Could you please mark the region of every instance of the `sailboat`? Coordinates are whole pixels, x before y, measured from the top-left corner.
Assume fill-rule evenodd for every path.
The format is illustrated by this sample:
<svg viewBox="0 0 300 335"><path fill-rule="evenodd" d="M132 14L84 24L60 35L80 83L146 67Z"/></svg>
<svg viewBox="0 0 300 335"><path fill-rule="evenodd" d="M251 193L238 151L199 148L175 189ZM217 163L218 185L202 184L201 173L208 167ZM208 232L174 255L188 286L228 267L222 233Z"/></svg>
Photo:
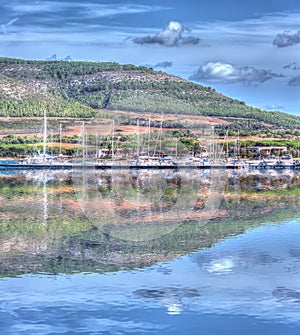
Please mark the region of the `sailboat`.
<svg viewBox="0 0 300 335"><path fill-rule="evenodd" d="M43 131L43 149L42 153L40 152L32 156L27 156L22 163L22 164L31 165L51 165L57 158L57 156L55 156L47 154L47 121L46 112L44 111Z"/></svg>
<svg viewBox="0 0 300 335"><path fill-rule="evenodd" d="M139 125L139 119L137 119L137 152L136 157L138 157L134 160L134 164L140 166L145 166L149 167L154 166L169 165L173 165L171 157L164 157L162 154L162 129L163 119L161 119L160 123L160 127L159 136L154 147L152 156L150 156L150 150L151 128L151 120L149 117L148 122L147 145L147 150L146 155L140 155L141 151L140 148ZM159 145L159 150L157 153L157 145Z"/></svg>

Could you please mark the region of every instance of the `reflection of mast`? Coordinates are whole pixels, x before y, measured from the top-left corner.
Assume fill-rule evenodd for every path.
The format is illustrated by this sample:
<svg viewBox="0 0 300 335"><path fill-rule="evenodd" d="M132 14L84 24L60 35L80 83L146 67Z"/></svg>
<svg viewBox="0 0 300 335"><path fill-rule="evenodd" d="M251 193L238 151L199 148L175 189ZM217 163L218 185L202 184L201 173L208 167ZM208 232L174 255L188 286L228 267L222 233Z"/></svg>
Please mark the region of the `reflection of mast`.
<svg viewBox="0 0 300 335"><path fill-rule="evenodd" d="M45 224L47 223L48 215L48 207L47 190L47 176L45 175L43 175L43 223Z"/></svg>

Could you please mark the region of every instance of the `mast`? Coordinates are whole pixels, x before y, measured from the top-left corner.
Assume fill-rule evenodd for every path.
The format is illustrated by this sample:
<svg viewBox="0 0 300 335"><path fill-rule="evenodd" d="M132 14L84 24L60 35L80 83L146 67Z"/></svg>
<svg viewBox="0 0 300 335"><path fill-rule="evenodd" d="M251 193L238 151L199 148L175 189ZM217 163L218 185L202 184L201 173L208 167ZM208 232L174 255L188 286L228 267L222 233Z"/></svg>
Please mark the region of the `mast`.
<svg viewBox="0 0 300 335"><path fill-rule="evenodd" d="M82 122L82 153L83 163L84 165L85 153L85 137L84 139L85 133L85 124L86 123Z"/></svg>
<svg viewBox="0 0 300 335"><path fill-rule="evenodd" d="M50 138L51 148L50 153L51 151L51 155L53 155L53 144L52 146L53 140L53 129L51 129L51 137Z"/></svg>
<svg viewBox="0 0 300 335"><path fill-rule="evenodd" d="M210 148L210 152L209 156L211 161L214 161L216 157L215 152L215 132L214 125L212 125L211 128L211 132L212 140L209 146Z"/></svg>
<svg viewBox="0 0 300 335"><path fill-rule="evenodd" d="M238 159L240 156L240 143L239 134L239 130L238 130L237 145L237 153Z"/></svg>
<svg viewBox="0 0 300 335"><path fill-rule="evenodd" d="M139 149L140 151L140 144L139 129L139 119L137 119L137 159L139 159L140 154Z"/></svg>
<svg viewBox="0 0 300 335"><path fill-rule="evenodd" d="M60 140L59 151L59 156L61 156L62 142L62 125L60 122L59 135Z"/></svg>
<svg viewBox="0 0 300 335"><path fill-rule="evenodd" d="M227 129L224 139L224 143L226 146L226 161L228 161L229 156L228 152L229 154L229 145L228 143L229 139L228 135L228 131Z"/></svg>
<svg viewBox="0 0 300 335"><path fill-rule="evenodd" d="M148 153L148 161L150 157L150 137L151 125L151 121L149 117L148 122L148 151L147 149Z"/></svg>
<svg viewBox="0 0 300 335"><path fill-rule="evenodd" d="M229 152L228 143L228 139L226 139L226 160L228 160L228 150Z"/></svg>
<svg viewBox="0 0 300 335"><path fill-rule="evenodd" d="M112 136L111 151L112 155L111 156L113 160L114 158L114 129L115 125L114 123L114 119L112 119Z"/></svg>
<svg viewBox="0 0 300 335"><path fill-rule="evenodd" d="M163 119L163 115L160 123L160 144L159 142L160 146L160 157L162 157L162 131Z"/></svg>
<svg viewBox="0 0 300 335"><path fill-rule="evenodd" d="M98 140L98 132L96 132L96 136L95 140L96 144L95 142L96 147L95 154L95 158L97 159L99 155Z"/></svg>
<svg viewBox="0 0 300 335"><path fill-rule="evenodd" d="M213 124L212 128L213 136L213 148L212 146L213 152L213 160L217 159L216 158L215 145L215 128Z"/></svg>
<svg viewBox="0 0 300 335"><path fill-rule="evenodd" d="M46 148L47 132L47 125L46 112L44 109L44 125L43 129L44 127L43 132L43 155L45 159L46 153Z"/></svg>

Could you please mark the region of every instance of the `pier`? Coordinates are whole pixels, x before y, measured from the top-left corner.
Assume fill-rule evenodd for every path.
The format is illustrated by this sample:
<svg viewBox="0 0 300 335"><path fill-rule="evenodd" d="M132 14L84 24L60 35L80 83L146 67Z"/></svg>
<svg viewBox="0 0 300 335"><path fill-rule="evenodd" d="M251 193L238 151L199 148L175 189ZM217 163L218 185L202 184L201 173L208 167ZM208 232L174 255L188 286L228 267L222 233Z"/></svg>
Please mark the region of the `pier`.
<svg viewBox="0 0 300 335"><path fill-rule="evenodd" d="M139 169L160 170L171 169L175 170L182 169L206 169L222 169L226 170L239 169L246 169L253 170L251 169L264 170L274 169L279 170L288 169L293 170L300 169L300 164L294 165L258 165L254 166L246 165L231 165L227 164L211 165L175 165L177 164L169 165L122 165L102 164L104 165L96 164L85 164L81 165L77 164L0 164L0 170L87 170L91 169L104 170L115 169L113 170L132 169Z"/></svg>

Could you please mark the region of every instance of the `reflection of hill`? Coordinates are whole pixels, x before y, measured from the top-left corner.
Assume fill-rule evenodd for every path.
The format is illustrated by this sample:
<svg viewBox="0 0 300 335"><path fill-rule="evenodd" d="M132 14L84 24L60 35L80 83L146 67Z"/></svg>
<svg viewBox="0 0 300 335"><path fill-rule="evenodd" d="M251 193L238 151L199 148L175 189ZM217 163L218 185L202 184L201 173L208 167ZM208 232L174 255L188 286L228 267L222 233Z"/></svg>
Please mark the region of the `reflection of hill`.
<svg viewBox="0 0 300 335"><path fill-rule="evenodd" d="M100 272L113 271L124 268L142 267L166 260L210 246L226 237L242 233L247 229L258 226L266 222L278 222L298 216L297 212L299 208L298 185L299 180L298 175L287 177L282 175L272 177L243 175L238 177L232 176L227 177L226 188L218 210L206 224L201 219L203 194L198 194L195 209L190 213L188 218L168 234L145 241L129 241L118 239L111 233L112 225L97 226L86 218L81 211L72 184L71 175L61 180L55 178L40 183L21 177L6 177L0 180L0 195L1 199L0 212L0 234L1 238L0 251L1 258L0 262L1 276L11 276L26 273L48 272L53 273L63 272L70 273L74 271L86 272ZM151 229L156 225L140 221L131 225L120 225L118 229L126 230L130 233L137 229ZM109 176L102 175L103 182L101 188L106 198L109 197ZM172 224L166 221L155 223L162 226ZM129 188L123 192L130 193L131 201L135 202ZM171 204L164 200L163 207L168 208ZM126 212L125 204L121 209ZM128 210L132 215L132 206ZM174 185L173 180L168 185Z"/></svg>

